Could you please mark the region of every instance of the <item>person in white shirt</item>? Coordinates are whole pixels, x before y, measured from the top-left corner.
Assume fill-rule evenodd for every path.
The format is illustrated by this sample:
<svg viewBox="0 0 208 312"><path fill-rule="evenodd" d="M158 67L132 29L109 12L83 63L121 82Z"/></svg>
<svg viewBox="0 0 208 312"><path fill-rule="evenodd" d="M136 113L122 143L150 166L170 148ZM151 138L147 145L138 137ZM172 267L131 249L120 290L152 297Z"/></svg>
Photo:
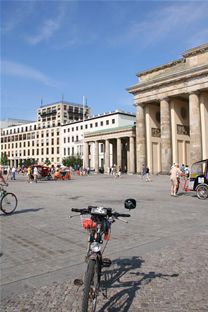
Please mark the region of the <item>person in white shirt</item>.
<svg viewBox="0 0 208 312"><path fill-rule="evenodd" d="M35 165L33 172L34 178L34 182L36 182L37 184L38 174L38 170L36 166Z"/></svg>

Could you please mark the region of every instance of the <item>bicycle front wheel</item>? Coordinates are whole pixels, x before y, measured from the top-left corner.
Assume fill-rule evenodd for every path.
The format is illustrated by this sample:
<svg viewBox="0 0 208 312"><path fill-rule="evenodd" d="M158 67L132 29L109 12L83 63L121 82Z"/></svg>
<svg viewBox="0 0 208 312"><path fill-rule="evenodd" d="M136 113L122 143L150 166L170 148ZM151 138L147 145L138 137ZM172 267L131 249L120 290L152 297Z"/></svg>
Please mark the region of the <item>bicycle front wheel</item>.
<svg viewBox="0 0 208 312"><path fill-rule="evenodd" d="M82 304L82 312L95 312L96 310L97 297L99 292L100 283L101 267L99 260L99 259L94 260L90 259L88 263L87 270L85 274L84 286Z"/></svg>
<svg viewBox="0 0 208 312"><path fill-rule="evenodd" d="M2 197L1 202L1 210L6 214L10 214L14 212L17 206L17 199L15 194L11 193L7 193Z"/></svg>

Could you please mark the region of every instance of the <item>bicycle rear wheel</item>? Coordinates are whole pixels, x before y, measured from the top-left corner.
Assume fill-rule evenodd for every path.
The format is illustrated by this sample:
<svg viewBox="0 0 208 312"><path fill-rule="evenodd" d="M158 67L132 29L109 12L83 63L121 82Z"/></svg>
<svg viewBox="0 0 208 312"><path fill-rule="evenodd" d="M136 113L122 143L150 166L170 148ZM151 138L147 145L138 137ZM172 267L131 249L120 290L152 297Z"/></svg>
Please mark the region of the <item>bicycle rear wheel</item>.
<svg viewBox="0 0 208 312"><path fill-rule="evenodd" d="M196 189L196 193L198 198L204 200L208 198L208 185L206 184L199 184Z"/></svg>
<svg viewBox="0 0 208 312"><path fill-rule="evenodd" d="M14 212L17 206L17 199L15 194L11 193L6 193L1 199L0 206L2 211L6 214L10 214Z"/></svg>
<svg viewBox="0 0 208 312"><path fill-rule="evenodd" d="M87 270L85 274L84 285L83 295L82 302L82 312L95 312L96 310L97 298L99 291L100 284L101 266L99 260L99 259L94 260L90 259L88 263Z"/></svg>

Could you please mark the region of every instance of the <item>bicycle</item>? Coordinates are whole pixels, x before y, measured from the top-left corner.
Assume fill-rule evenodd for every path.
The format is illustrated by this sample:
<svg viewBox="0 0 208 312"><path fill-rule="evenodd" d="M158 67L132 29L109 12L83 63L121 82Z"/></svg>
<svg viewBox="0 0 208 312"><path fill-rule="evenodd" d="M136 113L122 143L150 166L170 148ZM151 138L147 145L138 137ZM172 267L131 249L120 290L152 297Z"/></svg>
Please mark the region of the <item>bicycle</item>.
<svg viewBox="0 0 208 312"><path fill-rule="evenodd" d="M4 188L5 186L9 186L7 185L0 184L0 208L4 214L12 214L15 210L17 206L18 201L17 198L15 194L11 192L7 192Z"/></svg>
<svg viewBox="0 0 208 312"><path fill-rule="evenodd" d="M116 221L116 219L127 223L128 222L120 217L130 217L130 214L119 213L115 211L111 208L100 207L94 206L88 206L88 208L84 208L80 209L72 208L71 211L74 212L78 212L81 217L81 221L83 228L89 231L88 245L87 250L87 254L85 259L87 263L87 267L84 278L84 287L83 292L81 312L95 312L96 310L97 298L101 289L101 285L102 267L109 267L111 264L111 260L107 258L103 258L103 253L106 247L109 240L111 229L111 224ZM130 210L136 207L136 199L127 199L124 203L124 207ZM103 241L103 237L106 242L105 247L102 247ZM72 218L73 216L69 216Z"/></svg>

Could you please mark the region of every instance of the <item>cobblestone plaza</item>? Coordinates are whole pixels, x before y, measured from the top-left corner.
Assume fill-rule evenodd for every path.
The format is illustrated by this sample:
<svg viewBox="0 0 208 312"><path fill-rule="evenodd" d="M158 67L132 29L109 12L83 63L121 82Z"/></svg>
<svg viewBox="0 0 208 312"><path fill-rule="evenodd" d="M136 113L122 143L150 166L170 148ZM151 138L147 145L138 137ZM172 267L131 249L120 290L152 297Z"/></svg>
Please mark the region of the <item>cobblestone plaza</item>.
<svg viewBox="0 0 208 312"><path fill-rule="evenodd" d="M106 175L74 176L71 181L28 183L26 176L18 176L15 182L10 182L8 189L16 194L19 202L16 212L10 216L0 215L1 229L1 311L8 312L79 311L82 287L74 286L72 281L76 278L82 278L85 267L84 260L87 242L87 235L81 227L79 216L69 219L70 211L72 207L80 208L89 205L100 205L113 208L124 213L123 200L131 196L137 200L137 208L131 212L132 217L128 219L128 224L117 221L112 227L112 234L104 255L113 261L112 266L102 274L108 286L107 297L99 296L99 302L98 311L167 312L182 312L208 311L208 230L207 226L208 214L208 202L199 200L193 192L181 192L177 198L170 197L169 176L153 176L151 182L142 181L140 177L136 175L129 176L125 175L118 179Z"/></svg>

